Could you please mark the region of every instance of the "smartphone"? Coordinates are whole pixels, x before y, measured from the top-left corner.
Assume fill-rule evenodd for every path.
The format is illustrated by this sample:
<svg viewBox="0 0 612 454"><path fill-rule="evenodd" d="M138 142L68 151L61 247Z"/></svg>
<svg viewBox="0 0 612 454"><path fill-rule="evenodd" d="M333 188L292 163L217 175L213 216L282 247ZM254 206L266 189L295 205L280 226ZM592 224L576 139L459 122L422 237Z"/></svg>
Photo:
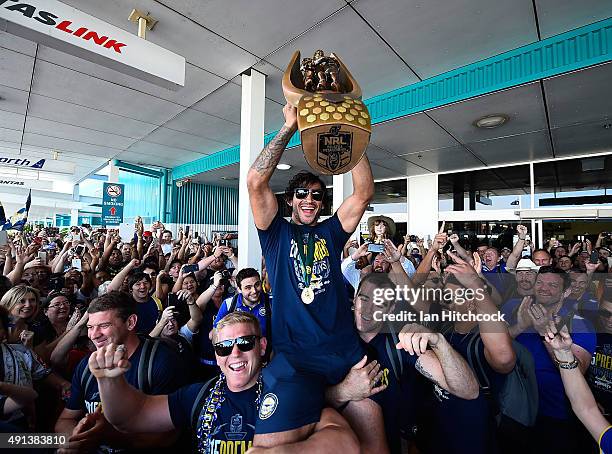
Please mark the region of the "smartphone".
<svg viewBox="0 0 612 454"><path fill-rule="evenodd" d="M190 227L188 224L185 228L185 234L186 236L189 235Z"/></svg>
<svg viewBox="0 0 612 454"><path fill-rule="evenodd" d="M77 245L75 248L75 254L79 256L82 256L85 251L85 246L83 245Z"/></svg>
<svg viewBox="0 0 612 454"><path fill-rule="evenodd" d="M38 257L43 265L47 265L47 254L48 253L40 251L42 252L38 252Z"/></svg>
<svg viewBox="0 0 612 454"><path fill-rule="evenodd" d="M81 263L81 259L75 258L73 258L71 263L71 267L77 269L78 271L82 271Z"/></svg>
<svg viewBox="0 0 612 454"><path fill-rule="evenodd" d="M383 244L379 244L372 243L368 244L368 252L376 253L380 253L383 252L384 248L384 246Z"/></svg>
<svg viewBox="0 0 612 454"><path fill-rule="evenodd" d="M592 264L597 264L599 261L599 255L598 251L594 250L595 251L592 251L590 255L589 262Z"/></svg>
<svg viewBox="0 0 612 454"><path fill-rule="evenodd" d="M8 241L7 231L3 230L0 230L0 246L4 246L7 245Z"/></svg>
<svg viewBox="0 0 612 454"><path fill-rule="evenodd" d="M195 273L199 271L199 265L197 264L193 264L191 265L187 265L183 266L182 270L184 275L191 273Z"/></svg>

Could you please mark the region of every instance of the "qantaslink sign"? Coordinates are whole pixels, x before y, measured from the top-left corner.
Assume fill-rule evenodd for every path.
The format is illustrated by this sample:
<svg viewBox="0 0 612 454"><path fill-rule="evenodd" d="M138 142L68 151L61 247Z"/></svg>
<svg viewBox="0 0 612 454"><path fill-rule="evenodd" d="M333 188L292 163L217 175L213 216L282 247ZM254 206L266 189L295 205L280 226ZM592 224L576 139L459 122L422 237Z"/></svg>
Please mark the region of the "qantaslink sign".
<svg viewBox="0 0 612 454"><path fill-rule="evenodd" d="M124 73L168 88L177 89L185 85L185 58L137 36L55 0L0 0L0 29L22 37Z"/></svg>

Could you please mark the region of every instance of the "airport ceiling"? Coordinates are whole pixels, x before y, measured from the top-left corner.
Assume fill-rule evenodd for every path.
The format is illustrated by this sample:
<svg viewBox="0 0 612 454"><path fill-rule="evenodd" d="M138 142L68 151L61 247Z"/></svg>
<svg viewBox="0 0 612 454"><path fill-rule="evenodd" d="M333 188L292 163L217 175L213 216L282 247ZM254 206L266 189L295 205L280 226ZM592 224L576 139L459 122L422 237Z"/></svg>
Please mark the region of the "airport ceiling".
<svg viewBox="0 0 612 454"><path fill-rule="evenodd" d="M58 151L59 159L76 164L76 174L56 177L76 182L115 158L137 164L171 168L240 143L240 74L252 67L267 75L265 132L275 131L283 124L281 76L294 49L308 55L318 48L337 53L361 85L365 99L611 16L612 0L387 0L320 0L298 1L276 0L133 0L62 0L73 7L136 34L136 25L126 20L133 7L148 12L159 21L146 39L187 58L185 87L175 91L168 90L36 43L0 31L0 150L50 158ZM605 64L483 96L376 125L368 151L376 180L606 151L612 149L612 128L605 128L612 116L612 64ZM195 176L194 181L237 187L237 164ZM294 170L307 168L299 147L288 151L282 160L294 166L290 172L277 171L272 182L274 190L282 189ZM474 128L473 122L486 114L504 113L511 119L500 128L488 130Z"/></svg>

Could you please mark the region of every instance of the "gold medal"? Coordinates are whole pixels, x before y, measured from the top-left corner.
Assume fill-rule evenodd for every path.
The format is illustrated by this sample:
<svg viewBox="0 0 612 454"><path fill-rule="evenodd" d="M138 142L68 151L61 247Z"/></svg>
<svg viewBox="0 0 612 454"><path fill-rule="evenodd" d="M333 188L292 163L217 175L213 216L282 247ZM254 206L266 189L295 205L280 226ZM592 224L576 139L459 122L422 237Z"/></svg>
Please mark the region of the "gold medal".
<svg viewBox="0 0 612 454"><path fill-rule="evenodd" d="M311 304L314 300L315 296L313 289L309 286L304 288L301 293L301 299L303 303L307 305Z"/></svg>

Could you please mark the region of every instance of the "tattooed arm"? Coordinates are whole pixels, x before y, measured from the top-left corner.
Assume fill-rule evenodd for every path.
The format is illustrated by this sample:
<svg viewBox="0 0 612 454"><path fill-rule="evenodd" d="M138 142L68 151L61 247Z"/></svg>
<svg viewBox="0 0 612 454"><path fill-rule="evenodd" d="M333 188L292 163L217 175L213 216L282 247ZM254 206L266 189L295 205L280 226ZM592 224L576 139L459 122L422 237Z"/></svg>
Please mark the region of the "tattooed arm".
<svg viewBox="0 0 612 454"><path fill-rule="evenodd" d="M479 394L479 387L476 377L465 360L446 340L442 334L432 332L419 324L410 324L405 326L399 336L399 342L396 348L402 348L412 355L416 354L418 358L414 367L423 375L434 383L456 396L463 399L476 399Z"/></svg>
<svg viewBox="0 0 612 454"><path fill-rule="evenodd" d="M288 104L283 109L283 113L285 117L285 123L276 136L262 151L250 168L247 177L247 184L250 202L257 228L264 230L268 228L277 212L278 208L276 198L269 185L269 182L276 167L289 141L297 128L297 112L295 107Z"/></svg>

